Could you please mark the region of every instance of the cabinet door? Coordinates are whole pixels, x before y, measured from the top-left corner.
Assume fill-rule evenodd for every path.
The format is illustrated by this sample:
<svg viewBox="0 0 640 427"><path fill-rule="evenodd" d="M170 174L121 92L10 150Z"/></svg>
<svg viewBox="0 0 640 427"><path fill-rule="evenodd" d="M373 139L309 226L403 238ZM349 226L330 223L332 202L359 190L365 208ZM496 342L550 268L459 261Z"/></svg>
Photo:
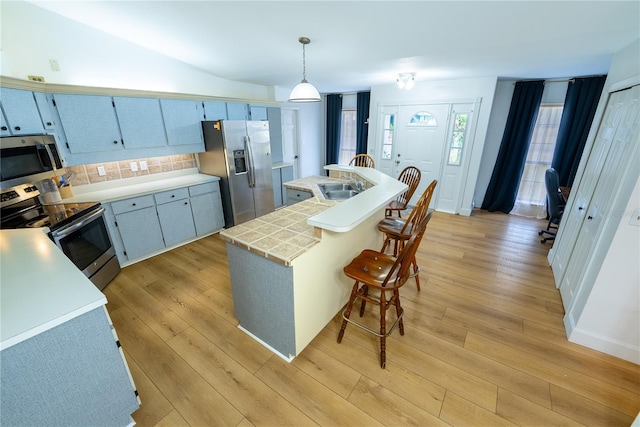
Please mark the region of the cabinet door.
<svg viewBox="0 0 640 427"><path fill-rule="evenodd" d="M248 104L238 103L233 103L227 102L227 110L228 120L248 120Z"/></svg>
<svg viewBox="0 0 640 427"><path fill-rule="evenodd" d="M267 120L267 107L263 106L250 105L250 120Z"/></svg>
<svg viewBox="0 0 640 427"><path fill-rule="evenodd" d="M162 232L155 207L144 207L146 208L115 215L117 225L122 241L125 250L125 254L129 260L133 260L165 248Z"/></svg>
<svg viewBox="0 0 640 427"><path fill-rule="evenodd" d="M224 226L224 219L222 209L220 192L210 192L191 197L191 207L197 236L209 234L222 229Z"/></svg>
<svg viewBox="0 0 640 427"><path fill-rule="evenodd" d="M210 101L204 101L203 104L204 110L205 120L210 121L220 120L224 120L228 119L227 112L226 102Z"/></svg>
<svg viewBox="0 0 640 427"><path fill-rule="evenodd" d="M204 142L201 123L204 117L202 110L202 103L197 101L187 100L161 99L160 101L165 127L167 137L169 145L202 144L204 149Z"/></svg>
<svg viewBox="0 0 640 427"><path fill-rule="evenodd" d="M167 145L167 137L165 133L164 124L159 101L158 99L144 98L114 97L113 99L123 141L125 148L143 148L164 146Z"/></svg>
<svg viewBox="0 0 640 427"><path fill-rule="evenodd" d="M38 108L34 99L33 92L24 90L5 88L0 88L0 102L5 115L6 125L12 135L42 134L44 129Z"/></svg>
<svg viewBox="0 0 640 427"><path fill-rule="evenodd" d="M194 223L192 219L192 212L189 200L185 199L156 206L165 244L168 247L195 237L196 233Z"/></svg>
<svg viewBox="0 0 640 427"><path fill-rule="evenodd" d="M46 94L41 92L32 92L39 112L43 127L47 131L54 131L56 128L56 123L53 115L51 109L52 108L49 103L47 99Z"/></svg>
<svg viewBox="0 0 640 427"><path fill-rule="evenodd" d="M123 150L122 140L112 99L108 96L82 95L54 94L53 99L60 118L62 128L66 136L68 148L71 153L84 153Z"/></svg>
<svg viewBox="0 0 640 427"><path fill-rule="evenodd" d="M272 169L273 190L274 194L274 203L276 208L284 205L285 201L283 199L283 190L281 176L281 169L277 168L278 169Z"/></svg>
<svg viewBox="0 0 640 427"><path fill-rule="evenodd" d="M10 136L11 134L3 112L2 112L0 108L0 136Z"/></svg>

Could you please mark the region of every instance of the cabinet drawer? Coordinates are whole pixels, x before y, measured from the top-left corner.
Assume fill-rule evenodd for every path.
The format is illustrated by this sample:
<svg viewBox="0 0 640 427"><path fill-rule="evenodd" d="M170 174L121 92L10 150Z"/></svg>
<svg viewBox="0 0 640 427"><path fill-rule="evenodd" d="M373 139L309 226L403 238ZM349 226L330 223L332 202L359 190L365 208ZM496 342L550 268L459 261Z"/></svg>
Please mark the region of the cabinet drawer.
<svg viewBox="0 0 640 427"><path fill-rule="evenodd" d="M313 197L313 196L312 192L305 191L288 188L286 194L287 192L287 199L289 200L293 200L300 201Z"/></svg>
<svg viewBox="0 0 640 427"><path fill-rule="evenodd" d="M187 187L183 188L180 188L155 194L154 196L157 204L162 204L178 200L184 199L189 197L189 191Z"/></svg>
<svg viewBox="0 0 640 427"><path fill-rule="evenodd" d="M154 207L155 205L154 200L152 195L148 195L144 196L141 196L124 200L117 201L110 203L114 214L119 214L123 213L137 210L148 207Z"/></svg>
<svg viewBox="0 0 640 427"><path fill-rule="evenodd" d="M195 196L207 193L214 192L219 192L219 186L217 181L215 182L211 182L197 185L189 187L189 196Z"/></svg>

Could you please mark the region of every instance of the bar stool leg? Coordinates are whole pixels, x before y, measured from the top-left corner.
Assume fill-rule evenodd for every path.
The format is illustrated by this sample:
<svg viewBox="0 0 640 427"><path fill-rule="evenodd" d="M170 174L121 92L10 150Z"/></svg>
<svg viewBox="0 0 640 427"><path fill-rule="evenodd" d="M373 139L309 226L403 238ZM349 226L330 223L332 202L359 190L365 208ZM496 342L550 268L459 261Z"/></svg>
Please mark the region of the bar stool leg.
<svg viewBox="0 0 640 427"><path fill-rule="evenodd" d="M359 282L356 281L352 289L351 295L345 310L344 315L347 318L349 318L353 305L355 301ZM340 331L337 340L338 344L342 341L347 324L347 320L343 319Z"/></svg>
<svg viewBox="0 0 640 427"><path fill-rule="evenodd" d="M368 285L363 285L362 290L362 294L363 298L361 298L360 315L360 317L363 317L364 315L366 303L366 299L368 296Z"/></svg>
<svg viewBox="0 0 640 427"><path fill-rule="evenodd" d="M400 335L404 335L404 329L403 320L402 316L403 310L400 303L399 291L397 289L393 291L395 292L394 293L396 312L397 318L399 318L399 324L398 324Z"/></svg>
<svg viewBox="0 0 640 427"><path fill-rule="evenodd" d="M380 346L381 368L385 368L386 364L386 309L387 305L385 291L383 290L380 295Z"/></svg>

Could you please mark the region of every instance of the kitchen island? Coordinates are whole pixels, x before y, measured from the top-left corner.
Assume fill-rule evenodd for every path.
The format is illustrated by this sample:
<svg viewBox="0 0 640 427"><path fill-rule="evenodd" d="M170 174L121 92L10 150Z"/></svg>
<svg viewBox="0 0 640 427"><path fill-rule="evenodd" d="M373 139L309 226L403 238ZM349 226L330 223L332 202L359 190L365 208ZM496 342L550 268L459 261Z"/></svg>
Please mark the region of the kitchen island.
<svg viewBox="0 0 640 427"><path fill-rule="evenodd" d="M407 189L404 184L374 169L333 165L324 167L331 173L329 177L314 176L286 183L286 187L311 192L313 196L303 201L221 232L220 236L226 239L235 312L240 323L239 327L283 358L289 361L299 354L339 311L346 304L352 284L342 271L343 267L365 248L380 248L382 237L376 225L384 216L384 209L388 202ZM367 190L345 201L326 200L317 185L326 182L347 182L351 180L361 182Z"/></svg>
<svg viewBox="0 0 640 427"><path fill-rule="evenodd" d="M105 307L107 299L72 262L59 250L42 229L0 230L0 424L13 426L60 425L101 425L126 426L132 423L131 414L139 407L139 400L124 357Z"/></svg>

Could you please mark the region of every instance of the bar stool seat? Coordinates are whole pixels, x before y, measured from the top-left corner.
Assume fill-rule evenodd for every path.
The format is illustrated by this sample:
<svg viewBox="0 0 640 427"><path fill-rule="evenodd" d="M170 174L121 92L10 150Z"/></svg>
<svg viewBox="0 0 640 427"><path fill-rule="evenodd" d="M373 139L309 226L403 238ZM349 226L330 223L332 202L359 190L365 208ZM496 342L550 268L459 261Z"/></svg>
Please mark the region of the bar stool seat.
<svg viewBox="0 0 640 427"><path fill-rule="evenodd" d="M386 339L397 326L401 335L404 335L404 326L402 318L404 311L400 302L399 288L405 284L409 277L409 268L425 229L431 215L429 214L415 229L413 234L407 241L399 255L395 257L376 251L367 249L363 251L344 268L344 274L355 280L348 303L342 315L343 321L337 338L338 344L342 341L347 324L350 323L380 338L380 359L382 368L386 367ZM361 300L360 317L364 317L366 302L379 306L380 316L380 327L378 332L363 323L350 319L351 311L356 300ZM396 310L396 319L392 326L387 330L386 310L394 306ZM378 295L371 295L372 290L377 291Z"/></svg>
<svg viewBox="0 0 640 427"><path fill-rule="evenodd" d="M428 210L431 199L437 184L437 180L433 180L420 197L408 218L399 218L391 216L386 217L378 223L378 230L384 233L384 238L383 245L380 252L386 252L393 241L393 255L396 256L412 235L416 226L428 215ZM414 256L411 261L413 272L411 276L415 278L417 289L420 290L420 284L419 275L420 269Z"/></svg>

